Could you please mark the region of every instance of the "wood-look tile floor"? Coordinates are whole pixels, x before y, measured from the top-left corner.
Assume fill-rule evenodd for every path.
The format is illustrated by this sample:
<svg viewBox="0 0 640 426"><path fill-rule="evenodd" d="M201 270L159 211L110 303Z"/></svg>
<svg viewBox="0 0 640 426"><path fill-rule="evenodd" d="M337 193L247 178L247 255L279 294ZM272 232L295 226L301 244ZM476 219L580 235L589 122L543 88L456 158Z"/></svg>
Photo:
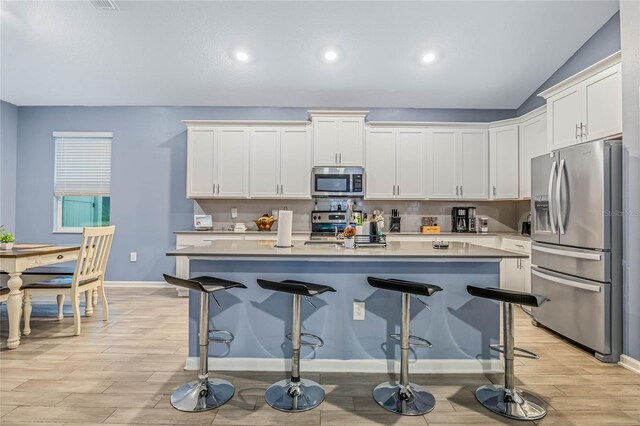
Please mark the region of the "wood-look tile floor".
<svg viewBox="0 0 640 426"><path fill-rule="evenodd" d="M237 388L236 394L230 403L217 410L196 414L178 412L169 405L169 396L175 388L194 377L194 372L183 371L187 348L187 299L178 297L173 289L131 289L109 288L107 292L110 303L110 323L102 323L99 305L93 317L82 319L82 335L74 337L70 306L65 307L66 319L57 322L55 304L34 304L31 336L23 337L18 350L6 350L7 328L6 305L0 306L0 424L7 426L15 424L162 424L265 425L269 424L318 425L401 424L525 424L493 415L476 402L473 391L480 385L501 380L500 375L412 375L412 381L425 386L437 396L436 410L426 416L410 417L396 416L380 408L371 398L371 389L390 376L386 374L354 374L310 373L304 375L323 384L328 398L318 409L298 414L286 414L271 409L264 403L263 392L271 383L284 377L285 373L241 372L216 372L215 376L229 379ZM545 329L532 326L526 316L519 314L516 325L516 344L538 352L541 360L517 359L516 375L518 383L539 394L549 404L547 416L536 424L581 425L640 425L640 376L621 367L602 364L586 353L562 340Z"/></svg>

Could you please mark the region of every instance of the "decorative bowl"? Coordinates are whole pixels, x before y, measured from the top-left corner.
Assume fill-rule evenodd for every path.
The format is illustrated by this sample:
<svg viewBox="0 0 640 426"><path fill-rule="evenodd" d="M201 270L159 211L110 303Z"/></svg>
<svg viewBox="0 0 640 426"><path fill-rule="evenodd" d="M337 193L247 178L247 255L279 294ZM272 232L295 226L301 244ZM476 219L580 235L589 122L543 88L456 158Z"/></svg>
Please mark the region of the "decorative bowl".
<svg viewBox="0 0 640 426"><path fill-rule="evenodd" d="M269 231L273 225L276 221L274 218L270 217L261 217L261 218L253 222L257 225L259 231Z"/></svg>

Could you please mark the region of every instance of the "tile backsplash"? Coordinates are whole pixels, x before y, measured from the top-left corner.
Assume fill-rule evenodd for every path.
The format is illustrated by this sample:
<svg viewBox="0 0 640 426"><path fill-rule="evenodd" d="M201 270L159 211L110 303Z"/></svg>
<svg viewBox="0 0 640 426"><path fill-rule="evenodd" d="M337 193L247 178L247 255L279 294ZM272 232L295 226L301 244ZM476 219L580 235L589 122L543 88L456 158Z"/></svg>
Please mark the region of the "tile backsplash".
<svg viewBox="0 0 640 426"><path fill-rule="evenodd" d="M526 220L530 207L530 201L395 201L391 200L383 201L360 200L355 208L369 214L375 209L383 210L386 218L385 225L389 226L391 209L398 209L402 220L401 224L403 232L419 231L423 216L436 216L443 233L451 230L451 209L455 206L476 206L476 217L484 216L489 218L489 232L511 232L520 230L522 221ZM286 208L293 211L293 229L301 231L310 229L311 214L314 208L314 200L252 200L194 200L194 214L212 214L214 229L227 229L235 223L245 223L249 229L257 229L253 221L263 214L271 214L271 210L280 210ZM231 219L231 208L236 208L238 212L237 219ZM322 209L329 201L319 198L319 205ZM273 229L277 229L277 223Z"/></svg>

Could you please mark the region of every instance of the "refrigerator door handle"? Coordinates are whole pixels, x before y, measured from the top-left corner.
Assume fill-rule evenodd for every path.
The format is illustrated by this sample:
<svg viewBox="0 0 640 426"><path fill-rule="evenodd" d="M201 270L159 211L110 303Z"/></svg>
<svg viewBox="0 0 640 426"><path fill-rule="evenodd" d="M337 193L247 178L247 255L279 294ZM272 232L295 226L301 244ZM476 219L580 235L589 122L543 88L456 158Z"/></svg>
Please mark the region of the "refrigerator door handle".
<svg viewBox="0 0 640 426"><path fill-rule="evenodd" d="M601 261L603 255L595 253L587 253L572 251L562 250L545 247L534 245L531 248L532 250L552 254L557 255L588 260Z"/></svg>
<svg viewBox="0 0 640 426"><path fill-rule="evenodd" d="M558 227L560 234L564 235L565 231L563 221L563 215L561 201L561 188L564 170L565 165L565 161L566 160L562 159L559 166L558 171L556 185L556 206L558 222Z"/></svg>
<svg viewBox="0 0 640 426"><path fill-rule="evenodd" d="M552 233L556 234L557 232L555 224L555 216L553 210L553 184L554 176L556 172L556 161L553 161L550 172L549 176L548 193L548 202L550 221Z"/></svg>
<svg viewBox="0 0 640 426"><path fill-rule="evenodd" d="M560 284L582 289L593 292L601 292L601 287L597 285L593 285L582 283L561 278L550 275L545 274L535 269L532 269L531 273L537 276L546 280L554 282Z"/></svg>

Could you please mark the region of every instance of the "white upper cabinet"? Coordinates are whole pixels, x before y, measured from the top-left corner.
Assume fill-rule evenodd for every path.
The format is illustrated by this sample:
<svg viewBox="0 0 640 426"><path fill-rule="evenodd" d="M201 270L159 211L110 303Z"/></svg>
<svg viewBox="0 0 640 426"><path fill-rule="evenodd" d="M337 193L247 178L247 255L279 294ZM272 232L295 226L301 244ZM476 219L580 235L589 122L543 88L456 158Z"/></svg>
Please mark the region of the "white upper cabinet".
<svg viewBox="0 0 640 426"><path fill-rule="evenodd" d="M187 190L187 197L193 198L202 197L214 197L217 170L213 161L215 156L215 129L188 129Z"/></svg>
<svg viewBox="0 0 640 426"><path fill-rule="evenodd" d="M487 130L461 130L460 135L460 197L466 199L488 199L488 182L489 168L488 153L489 149L488 142L488 134Z"/></svg>
<svg viewBox="0 0 640 426"><path fill-rule="evenodd" d="M310 198L311 154L311 143L309 130L305 127L298 128L294 127L288 128L273 127L269 128L252 128L251 133L251 174L250 198Z"/></svg>
<svg viewBox="0 0 640 426"><path fill-rule="evenodd" d="M277 197L279 193L280 177L280 140L281 134L279 128L251 128L250 145L250 198L273 198Z"/></svg>
<svg viewBox="0 0 640 426"><path fill-rule="evenodd" d="M311 198L311 133L309 127L298 127L296 128L282 128L280 138L280 196L287 198Z"/></svg>
<svg viewBox="0 0 640 426"><path fill-rule="evenodd" d="M396 198L405 199L420 199L426 197L426 181L425 177L426 161L426 148L425 131L421 129L407 129L401 128L396 130L395 142L396 152L395 158L396 168Z"/></svg>
<svg viewBox="0 0 640 426"><path fill-rule="evenodd" d="M367 111L328 111L310 111L313 125L313 166L329 167L342 166L347 167L364 165L364 121Z"/></svg>
<svg viewBox="0 0 640 426"><path fill-rule="evenodd" d="M518 125L509 125L507 126L493 128L489 130L490 144L490 199L517 199L519 195L519 156Z"/></svg>
<svg viewBox="0 0 640 426"><path fill-rule="evenodd" d="M218 132L217 149L217 159L214 159L218 169L217 178L217 192L216 196L227 198L246 198L249 194L249 129L245 128L220 128Z"/></svg>
<svg viewBox="0 0 640 426"><path fill-rule="evenodd" d="M520 198L527 199L531 197L531 159L544 154L547 152L547 124L546 113L543 111L527 119L519 125L520 159L519 161L520 165L519 169L520 173Z"/></svg>
<svg viewBox="0 0 640 426"><path fill-rule="evenodd" d="M425 170L425 151L426 145L424 129L398 128L374 128L367 128L366 143L366 179L365 198L370 199L424 199L426 195Z"/></svg>
<svg viewBox="0 0 640 426"><path fill-rule="evenodd" d="M444 199L455 199L459 198L458 167L459 163L458 154L458 134L457 130L437 129L427 131L427 185L428 189L427 194L427 198Z"/></svg>
<svg viewBox="0 0 640 426"><path fill-rule="evenodd" d="M368 199L390 199L395 197L396 150L395 139L395 129L389 128L369 128L367 131L366 146L365 189L365 197Z"/></svg>
<svg viewBox="0 0 640 426"><path fill-rule="evenodd" d="M547 138L547 146L549 151L555 150L575 144L620 135L622 131L622 97L620 51L601 61L543 92L539 95L547 99L547 117L548 121Z"/></svg>

